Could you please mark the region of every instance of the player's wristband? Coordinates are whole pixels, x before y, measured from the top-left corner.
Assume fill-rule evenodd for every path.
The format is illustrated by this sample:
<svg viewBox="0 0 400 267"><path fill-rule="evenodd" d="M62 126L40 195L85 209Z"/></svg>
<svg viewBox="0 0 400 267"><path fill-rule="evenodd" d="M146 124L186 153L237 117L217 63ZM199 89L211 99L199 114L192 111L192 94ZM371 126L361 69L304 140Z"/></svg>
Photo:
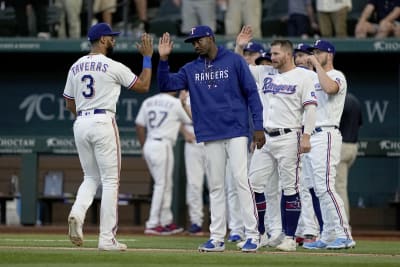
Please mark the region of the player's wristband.
<svg viewBox="0 0 400 267"><path fill-rule="evenodd" d="M149 56L144 56L143 59L143 68L150 68L150 69L152 68L152 64L151 57Z"/></svg>

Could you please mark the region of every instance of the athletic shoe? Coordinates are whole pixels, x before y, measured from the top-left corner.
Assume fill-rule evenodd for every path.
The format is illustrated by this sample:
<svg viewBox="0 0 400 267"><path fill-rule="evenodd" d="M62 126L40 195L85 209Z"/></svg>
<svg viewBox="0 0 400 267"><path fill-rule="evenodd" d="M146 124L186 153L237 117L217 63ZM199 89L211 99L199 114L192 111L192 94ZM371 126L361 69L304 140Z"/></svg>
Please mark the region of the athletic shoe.
<svg viewBox="0 0 400 267"><path fill-rule="evenodd" d="M99 241L98 249L104 251L125 251L127 248L126 244L120 243L115 239L114 238L109 242L103 241Z"/></svg>
<svg viewBox="0 0 400 267"><path fill-rule="evenodd" d="M356 243L354 240L345 238L338 238L333 241L334 242L329 243L326 247L328 249L341 249L354 248L356 244Z"/></svg>
<svg viewBox="0 0 400 267"><path fill-rule="evenodd" d="M280 244L281 244L285 236L283 233L280 233L276 235L272 235L268 240L267 246L268 245L270 247L276 247Z"/></svg>
<svg viewBox="0 0 400 267"><path fill-rule="evenodd" d="M296 244L297 242L298 246L302 246L304 242L305 243L309 243L317 241L316 240L316 236L312 235L304 235L304 237L299 237L301 236L296 237Z"/></svg>
<svg viewBox="0 0 400 267"><path fill-rule="evenodd" d="M185 230L181 227L178 227L175 223L171 223L171 224L165 226L164 228L164 232L161 234L166 235L171 235L183 232Z"/></svg>
<svg viewBox="0 0 400 267"><path fill-rule="evenodd" d="M191 225L188 230L189 235L193 235L200 236L204 235L204 234L201 227L199 225L195 224L191 224Z"/></svg>
<svg viewBox="0 0 400 267"><path fill-rule="evenodd" d="M74 245L78 246L82 246L83 242L83 238L82 223L77 217L71 216L68 219L69 231L68 236L69 234L69 238Z"/></svg>
<svg viewBox="0 0 400 267"><path fill-rule="evenodd" d="M245 240L238 242L236 245L236 246L238 249L242 249L245 244L247 240Z"/></svg>
<svg viewBox="0 0 400 267"><path fill-rule="evenodd" d="M276 246L277 249L283 251L296 251L296 242L293 237L287 236L286 235L280 244Z"/></svg>
<svg viewBox="0 0 400 267"><path fill-rule="evenodd" d="M225 248L224 242L211 239L209 240L197 248L201 252L223 252Z"/></svg>
<svg viewBox="0 0 400 267"><path fill-rule="evenodd" d="M245 252L256 252L258 250L259 246L259 240L251 238L248 238L242 248L242 251Z"/></svg>
<svg viewBox="0 0 400 267"><path fill-rule="evenodd" d="M241 236L237 234L230 234L228 238L228 242L235 242L233 243L239 242L243 240Z"/></svg>
<svg viewBox="0 0 400 267"><path fill-rule="evenodd" d="M304 243L303 246L303 248L308 249L325 249L327 247L327 243L326 243L321 240L316 240L318 241L308 243Z"/></svg>
<svg viewBox="0 0 400 267"><path fill-rule="evenodd" d="M144 232L144 234L153 235L163 235L165 231L166 231L164 227L160 226L156 226L158 227L148 228L146 228Z"/></svg>
<svg viewBox="0 0 400 267"><path fill-rule="evenodd" d="M265 234L261 234L260 237L260 245L258 246L263 247L264 247L268 246L269 240L268 236L266 235L268 234L263 233Z"/></svg>

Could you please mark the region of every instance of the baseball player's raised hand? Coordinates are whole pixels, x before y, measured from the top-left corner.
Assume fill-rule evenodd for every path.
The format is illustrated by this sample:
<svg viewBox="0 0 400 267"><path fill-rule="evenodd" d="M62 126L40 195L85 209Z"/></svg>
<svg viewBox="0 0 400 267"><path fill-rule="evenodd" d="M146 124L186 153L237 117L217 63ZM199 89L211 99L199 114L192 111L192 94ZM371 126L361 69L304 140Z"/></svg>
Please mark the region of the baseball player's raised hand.
<svg viewBox="0 0 400 267"><path fill-rule="evenodd" d="M250 25L245 25L237 36L236 39L236 43L237 47L238 45L242 48L243 48L252 40L253 36L253 34L252 29Z"/></svg>
<svg viewBox="0 0 400 267"><path fill-rule="evenodd" d="M253 134L253 141L256 145L257 149L258 149L262 148L265 143L265 138L264 131L262 130L255 130Z"/></svg>
<svg viewBox="0 0 400 267"><path fill-rule="evenodd" d="M300 153L306 153L310 152L311 148L310 139L310 135L306 134L304 134L301 136L300 143Z"/></svg>
<svg viewBox="0 0 400 267"><path fill-rule="evenodd" d="M151 57L153 53L153 38L147 33L143 33L141 37L141 41L140 43L136 43L136 46L140 53L144 56L149 56Z"/></svg>
<svg viewBox="0 0 400 267"><path fill-rule="evenodd" d="M168 59L168 55L171 53L173 46L174 42L171 40L170 35L168 32L166 32L159 38L159 42L158 49L161 61L162 60L166 60Z"/></svg>

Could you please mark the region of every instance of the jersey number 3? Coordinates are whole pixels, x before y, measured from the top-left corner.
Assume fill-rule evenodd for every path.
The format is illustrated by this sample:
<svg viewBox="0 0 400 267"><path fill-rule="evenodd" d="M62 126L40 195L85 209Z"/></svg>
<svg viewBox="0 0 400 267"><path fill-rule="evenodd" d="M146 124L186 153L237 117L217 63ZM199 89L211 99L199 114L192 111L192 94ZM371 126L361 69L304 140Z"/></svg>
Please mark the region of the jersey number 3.
<svg viewBox="0 0 400 267"><path fill-rule="evenodd" d="M82 82L86 84L86 88L87 89L83 90L82 95L86 98L92 98L94 95L95 90L93 86L94 82L94 80L92 76L90 75L83 75L81 79Z"/></svg>

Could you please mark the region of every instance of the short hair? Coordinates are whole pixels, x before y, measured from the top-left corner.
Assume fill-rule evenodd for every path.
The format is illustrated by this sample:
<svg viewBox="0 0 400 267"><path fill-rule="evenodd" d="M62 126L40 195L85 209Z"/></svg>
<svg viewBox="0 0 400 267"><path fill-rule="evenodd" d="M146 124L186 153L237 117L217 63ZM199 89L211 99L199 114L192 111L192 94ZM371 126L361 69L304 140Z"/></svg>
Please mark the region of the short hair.
<svg viewBox="0 0 400 267"><path fill-rule="evenodd" d="M285 50L291 54L293 54L293 44L290 40L286 39L276 39L278 40L274 40L271 44L271 48L273 46L280 46Z"/></svg>

